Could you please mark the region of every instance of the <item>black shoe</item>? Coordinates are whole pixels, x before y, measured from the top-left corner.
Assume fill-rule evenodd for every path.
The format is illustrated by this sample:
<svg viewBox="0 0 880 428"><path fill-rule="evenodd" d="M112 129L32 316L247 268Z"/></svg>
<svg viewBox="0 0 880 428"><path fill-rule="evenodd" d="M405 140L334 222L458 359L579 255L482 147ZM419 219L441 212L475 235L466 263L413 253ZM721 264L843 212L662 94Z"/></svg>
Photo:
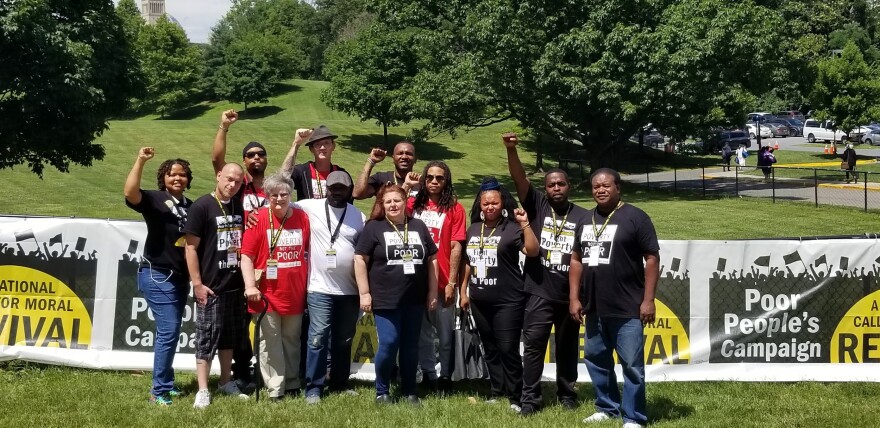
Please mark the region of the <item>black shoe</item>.
<svg viewBox="0 0 880 428"><path fill-rule="evenodd" d="M537 409L532 406L527 405L523 405L520 410L519 415L523 417L527 417L537 413Z"/></svg>
<svg viewBox="0 0 880 428"><path fill-rule="evenodd" d="M269 400L270 402L275 403L279 403L286 397L282 396L272 397L270 395Z"/></svg>
<svg viewBox="0 0 880 428"><path fill-rule="evenodd" d="M392 404L393 402L392 398L388 394L384 394L376 397L375 402L380 405Z"/></svg>
<svg viewBox="0 0 880 428"><path fill-rule="evenodd" d="M563 398L561 401L561 405L564 410L573 411L577 409L579 407L577 401L571 398Z"/></svg>
<svg viewBox="0 0 880 428"><path fill-rule="evenodd" d="M452 393L452 382L450 377L442 376L437 381L437 387L439 392L443 395L448 395Z"/></svg>
<svg viewBox="0 0 880 428"><path fill-rule="evenodd" d="M420 407L421 405L421 401L417 395L409 395L405 397L405 400L411 405L415 407Z"/></svg>
<svg viewBox="0 0 880 428"><path fill-rule="evenodd" d="M427 391L432 393L438 391L438 379L433 379L423 378L422 382L423 388Z"/></svg>

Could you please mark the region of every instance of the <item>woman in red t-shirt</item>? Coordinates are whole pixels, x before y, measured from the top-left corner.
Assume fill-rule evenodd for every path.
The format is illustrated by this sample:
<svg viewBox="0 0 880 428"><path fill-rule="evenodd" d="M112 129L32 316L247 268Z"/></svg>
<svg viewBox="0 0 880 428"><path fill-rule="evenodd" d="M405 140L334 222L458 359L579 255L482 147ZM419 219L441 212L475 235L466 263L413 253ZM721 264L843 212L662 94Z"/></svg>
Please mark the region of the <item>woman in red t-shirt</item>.
<svg viewBox="0 0 880 428"><path fill-rule="evenodd" d="M245 231L241 251L242 256L241 263L249 312L255 316L265 308L261 296L265 297L269 304L268 311L259 326L261 339L257 351L263 378L270 398L279 400L302 386L299 376L302 318L305 307L308 269L306 252L309 247L310 230L308 216L304 211L292 207L290 200L294 185L289 178L276 174L264 179L263 188L269 199L269 205L256 212L257 224Z"/></svg>

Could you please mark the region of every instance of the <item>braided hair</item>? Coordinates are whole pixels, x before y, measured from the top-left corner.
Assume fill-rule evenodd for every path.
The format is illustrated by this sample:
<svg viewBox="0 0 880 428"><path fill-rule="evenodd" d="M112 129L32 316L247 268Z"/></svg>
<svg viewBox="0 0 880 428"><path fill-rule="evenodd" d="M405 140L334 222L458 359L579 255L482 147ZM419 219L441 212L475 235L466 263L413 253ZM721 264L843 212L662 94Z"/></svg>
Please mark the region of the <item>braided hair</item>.
<svg viewBox="0 0 880 428"><path fill-rule="evenodd" d="M164 179L165 176L170 174L173 166L176 165L180 165L185 171L187 179L187 184L186 189L190 189L193 178L189 162L183 159L178 158L176 159L169 159L160 164L157 173L157 183L159 191L165 191L166 189Z"/></svg>
<svg viewBox="0 0 880 428"><path fill-rule="evenodd" d="M437 167L443 169L446 180L445 185L441 190L439 202L437 204L441 213L453 209L457 201L452 182L452 178L450 169L446 163L442 161L430 161L424 168L419 181L420 189L415 198L412 211L417 212L425 208L430 198L427 191L426 180L427 173L430 168Z"/></svg>

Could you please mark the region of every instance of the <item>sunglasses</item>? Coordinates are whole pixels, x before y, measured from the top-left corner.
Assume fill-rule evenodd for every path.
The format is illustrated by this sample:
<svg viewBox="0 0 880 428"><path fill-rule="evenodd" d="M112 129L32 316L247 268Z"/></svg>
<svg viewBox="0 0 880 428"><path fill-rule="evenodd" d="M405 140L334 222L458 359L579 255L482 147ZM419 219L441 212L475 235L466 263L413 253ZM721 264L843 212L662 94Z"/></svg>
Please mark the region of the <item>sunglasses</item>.
<svg viewBox="0 0 880 428"><path fill-rule="evenodd" d="M264 151L257 151L255 152L249 152L245 153L245 157L249 159L253 159L254 157L258 156L262 158L266 158L268 154Z"/></svg>
<svg viewBox="0 0 880 428"><path fill-rule="evenodd" d="M445 175L426 175L425 178L426 178L426 182L431 182L435 180L435 178L437 182L444 182L446 179Z"/></svg>

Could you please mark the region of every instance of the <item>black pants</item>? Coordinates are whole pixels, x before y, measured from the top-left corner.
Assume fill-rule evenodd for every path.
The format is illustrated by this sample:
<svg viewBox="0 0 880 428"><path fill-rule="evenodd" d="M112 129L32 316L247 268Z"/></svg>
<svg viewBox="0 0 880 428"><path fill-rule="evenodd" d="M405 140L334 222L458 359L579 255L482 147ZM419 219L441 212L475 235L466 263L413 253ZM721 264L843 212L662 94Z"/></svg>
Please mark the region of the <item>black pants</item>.
<svg viewBox="0 0 880 428"><path fill-rule="evenodd" d="M542 406L541 377L543 370L545 353L551 332L551 328L555 326L555 353L557 396L559 400L576 400L575 383L577 379L579 324L569 317L568 303L560 303L547 300L535 295L530 295L527 301L524 314L523 338L524 342L523 369L523 390L521 402L523 407L529 406L536 409Z"/></svg>
<svg viewBox="0 0 880 428"><path fill-rule="evenodd" d="M523 370L522 359L520 352L520 343L523 321L524 302L500 304L482 303L476 300L471 300L472 313L485 351L485 358L489 373L492 397L507 397L510 403L519 405L522 393Z"/></svg>
<svg viewBox="0 0 880 428"><path fill-rule="evenodd" d="M253 382L252 371L252 360L254 356L252 344L250 340L249 329L251 317L245 309L244 314L240 321L243 325L241 339L239 345L233 349L233 362L231 367L233 379L240 380L245 383Z"/></svg>

